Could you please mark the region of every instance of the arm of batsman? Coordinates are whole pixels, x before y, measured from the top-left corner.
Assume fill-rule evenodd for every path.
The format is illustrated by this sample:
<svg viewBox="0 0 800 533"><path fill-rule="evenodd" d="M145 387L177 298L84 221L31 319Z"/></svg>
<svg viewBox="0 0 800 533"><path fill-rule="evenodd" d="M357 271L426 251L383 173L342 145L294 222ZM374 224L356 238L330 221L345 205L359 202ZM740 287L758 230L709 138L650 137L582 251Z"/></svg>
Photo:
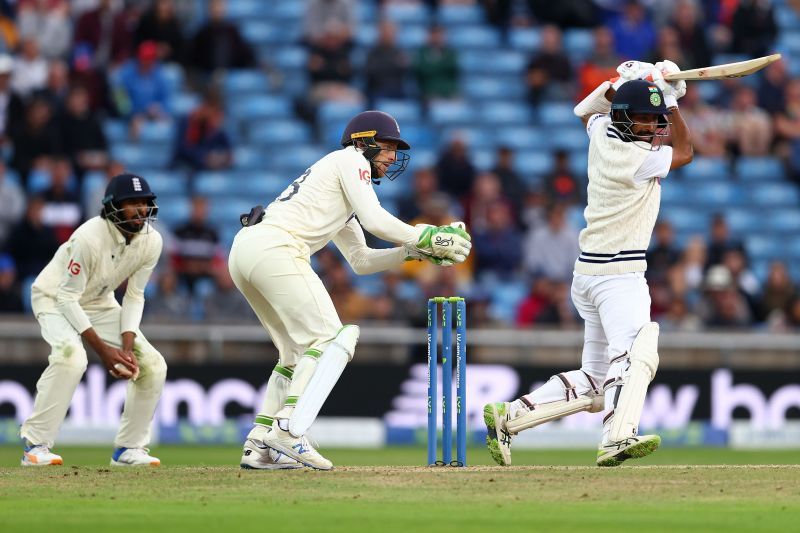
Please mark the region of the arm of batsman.
<svg viewBox="0 0 800 533"><path fill-rule="evenodd" d="M654 65L654 68L660 71L664 75L671 73L681 72L681 70L674 62L665 59L665 60L658 62ZM679 99L685 95L686 91L686 84L685 80L676 80L678 81L668 82L673 88L676 99Z"/></svg>
<svg viewBox="0 0 800 533"><path fill-rule="evenodd" d="M465 261L471 251L471 236L466 231L463 222L455 222L449 225L435 226L420 224L415 227L419 230L416 244L409 248L424 255L448 260L455 264Z"/></svg>

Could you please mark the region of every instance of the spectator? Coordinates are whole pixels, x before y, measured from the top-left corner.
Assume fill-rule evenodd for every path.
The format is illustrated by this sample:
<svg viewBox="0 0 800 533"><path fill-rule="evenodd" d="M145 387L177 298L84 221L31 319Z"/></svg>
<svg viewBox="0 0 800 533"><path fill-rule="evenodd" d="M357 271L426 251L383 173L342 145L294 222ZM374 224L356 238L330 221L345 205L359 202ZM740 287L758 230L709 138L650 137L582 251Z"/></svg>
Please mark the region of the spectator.
<svg viewBox="0 0 800 533"><path fill-rule="evenodd" d="M558 311L553 300L554 287L555 283L543 275L534 279L531 285L530 293L522 300L517 309L516 318L515 322L517 327L528 327L538 324L550 324L558 322Z"/></svg>
<svg viewBox="0 0 800 533"><path fill-rule="evenodd" d="M14 20L5 13L0 13L0 54L8 54L12 53L18 48L19 36Z"/></svg>
<svg viewBox="0 0 800 533"><path fill-rule="evenodd" d="M680 297L673 297L670 302L669 308L666 313L662 314L658 320L661 331L697 332L702 328L702 322L695 314L691 313L685 300Z"/></svg>
<svg viewBox="0 0 800 533"><path fill-rule="evenodd" d="M17 279L13 257L7 254L0 254L0 314L11 313L23 313L24 309L22 297L21 287Z"/></svg>
<svg viewBox="0 0 800 533"><path fill-rule="evenodd" d="M677 31L671 26L666 26L658 29L656 44L651 54L647 58L647 62L654 63L667 59L681 66L688 63L688 61L684 54L680 44L680 37Z"/></svg>
<svg viewBox="0 0 800 533"><path fill-rule="evenodd" d="M523 202L527 191L527 187L518 173L515 169L515 154L513 150L506 146L501 146L497 148L494 168L491 171L500 178L502 192L514 204L514 213L521 213Z"/></svg>
<svg viewBox="0 0 800 533"><path fill-rule="evenodd" d="M188 65L207 76L218 69L243 68L252 68L256 66L256 59L253 49L242 37L237 26L225 20L225 0L211 0L209 4L209 21L196 32L188 48Z"/></svg>
<svg viewBox="0 0 800 533"><path fill-rule="evenodd" d="M150 322L166 323L185 322L191 315L191 299L180 287L175 273L170 270L165 270L158 275L157 282L157 291L148 298L145 308L145 316Z"/></svg>
<svg viewBox="0 0 800 533"><path fill-rule="evenodd" d="M175 153L173 157L175 163L188 165L192 170L211 170L229 168L232 162L232 144L228 135L223 128L225 120L225 112L221 96L217 90L208 90L201 103L177 128L177 140Z"/></svg>
<svg viewBox="0 0 800 533"><path fill-rule="evenodd" d="M674 8L672 19L670 23L672 28L676 31L685 64L679 64L683 70L703 67L711 64L711 53L706 36L706 32L701 20L699 10L695 0L680 0ZM665 58L661 57L659 61Z"/></svg>
<svg viewBox="0 0 800 533"><path fill-rule="evenodd" d="M111 95L111 91L106 71L101 68L96 68L92 65L91 50L88 44L75 45L71 62L71 74L70 79L72 83L84 85L89 92L91 109L96 112L104 112L118 117L119 112Z"/></svg>
<svg viewBox="0 0 800 533"><path fill-rule="evenodd" d="M421 215L423 202L438 190L438 179L434 170L429 167L423 167L416 170L414 174L414 180L410 194L399 199L398 204L398 217L402 220L413 220Z"/></svg>
<svg viewBox="0 0 800 533"><path fill-rule="evenodd" d="M711 267L707 272L704 285L707 298L700 304L700 315L707 327L716 328L725 328L749 326L752 322L752 317L746 300L736 288L735 281L727 267L718 264Z"/></svg>
<svg viewBox="0 0 800 533"><path fill-rule="evenodd" d="M413 66L418 86L419 93L423 100L427 102L438 99L452 99L458 97L460 92L459 85L459 72L457 52L446 44L446 38L445 29L440 26L432 26L429 31L427 44L418 50L413 61Z"/></svg>
<svg viewBox="0 0 800 533"><path fill-rule="evenodd" d="M710 157L724 157L727 152L727 139L731 136L730 126L731 122L728 116L717 108L708 104L702 100L696 84L688 84L686 95L681 99L680 110L692 134L693 147L697 154Z"/></svg>
<svg viewBox="0 0 800 533"><path fill-rule="evenodd" d="M489 206L487 212L486 228L482 230L473 230L472 235L475 258L475 271L478 276L495 276L499 279L507 279L518 272L521 265L522 255L522 237L515 225L510 205L505 202L498 200Z"/></svg>
<svg viewBox="0 0 800 533"><path fill-rule="evenodd" d="M796 296L792 300L787 307L786 316L786 323L787 327L795 331L800 331L800 296Z"/></svg>
<svg viewBox="0 0 800 533"><path fill-rule="evenodd" d="M34 91L44 88L46 84L48 73L48 65L46 60L40 55L37 41L33 37L22 38L20 55L15 59L14 70L11 82L12 89L23 97L27 97Z"/></svg>
<svg viewBox="0 0 800 533"><path fill-rule="evenodd" d="M30 37L36 40L43 56L48 59L66 58L72 43L72 23L69 13L69 3L64 0L22 0L19 4L17 18L17 23L20 35L24 38Z"/></svg>
<svg viewBox="0 0 800 533"><path fill-rule="evenodd" d="M610 26L613 33L616 50L622 60L635 60L649 56L654 46L656 34L653 26L648 18L644 7L636 0L627 0L621 14L612 22Z"/></svg>
<svg viewBox="0 0 800 533"><path fill-rule="evenodd" d="M732 130L734 134L731 140L736 154L751 156L760 156L767 155L772 142L772 121L769 115L763 110L757 107L757 99L756 92L751 87L743 85L736 91L732 106Z"/></svg>
<svg viewBox="0 0 800 533"><path fill-rule="evenodd" d="M14 145L14 151L11 159L10 166L19 172L23 185L27 185L28 176L32 169L46 164L50 157L60 153L61 147L58 133L52 121L52 112L50 104L44 99L36 98L28 104L25 115L25 122L19 125L9 134Z"/></svg>
<svg viewBox="0 0 800 533"><path fill-rule="evenodd" d="M23 119L25 112L25 107L21 98L12 90L10 82L12 73L14 68L14 61L10 56L0 53L0 141L4 142L9 135Z"/></svg>
<svg viewBox="0 0 800 533"><path fill-rule="evenodd" d="M213 273L213 266L218 259L219 249L219 237L216 229L208 220L208 199L197 196L192 199L190 216L189 220L173 232L176 240L175 254L173 263L180 280L193 292L196 283L199 279L211 277Z"/></svg>
<svg viewBox="0 0 800 533"><path fill-rule="evenodd" d="M757 316L759 309L758 302L758 298L760 291L760 283L753 273L748 269L746 259L742 251L737 249L733 249L725 252L722 258L721 264L727 268L731 275L737 288L746 299L753 316Z"/></svg>
<svg viewBox="0 0 800 533"><path fill-rule="evenodd" d="M728 224L723 215L718 213L713 216L712 220L710 236L710 242L708 246L706 268L722 263L723 257L728 250L737 250L741 252L746 259L746 252L741 241L731 238Z"/></svg>
<svg viewBox="0 0 800 533"><path fill-rule="evenodd" d="M773 116L783 111L785 107L785 90L790 81L787 70L787 65L785 60L781 59L772 64L763 71L764 73L759 80L758 93L758 106Z"/></svg>
<svg viewBox="0 0 800 533"><path fill-rule="evenodd" d="M798 294L789 274L786 264L780 261L776 261L771 264L764 290L759 305L759 311L758 315L760 320L772 322L783 317L793 298Z"/></svg>
<svg viewBox="0 0 800 533"><path fill-rule="evenodd" d="M252 309L234 284L226 264L222 264L214 268L213 275L215 286L214 291L204 296L202 304L204 320L215 323L233 322L237 323L246 322L257 322L257 318Z"/></svg>
<svg viewBox="0 0 800 533"><path fill-rule="evenodd" d="M556 281L566 281L571 279L575 262L579 254L578 232L566 223L566 205L555 203L547 210L547 225L529 230L524 245L525 254L524 261L524 267L527 272L536 276L541 275Z"/></svg>
<svg viewBox="0 0 800 533"><path fill-rule="evenodd" d="M69 67L65 61L56 59L51 61L48 65L48 71L46 83L44 87L35 94L48 100L56 115L61 114L64 110L64 106L70 86L70 76Z"/></svg>
<svg viewBox="0 0 800 533"><path fill-rule="evenodd" d="M527 66L526 81L528 92L528 99L532 105L537 106L543 101L572 99L574 92L573 81L574 77L570 60L563 49L561 31L555 26L545 26L541 31L541 44L538 52Z"/></svg>
<svg viewBox="0 0 800 533"><path fill-rule="evenodd" d="M524 198L521 218L523 227L527 229L529 232L536 228L540 227L546 223L546 218L547 206L549 201L547 196L541 188L537 187L528 191Z"/></svg>
<svg viewBox="0 0 800 533"><path fill-rule="evenodd" d="M41 194L45 202L42 212L42 220L45 226L52 228L59 244L66 242L72 233L80 224L83 218L80 199L77 193L70 189L70 184L74 182L71 163L67 157L58 156L53 159L51 166L51 186Z"/></svg>
<svg viewBox="0 0 800 533"><path fill-rule="evenodd" d="M115 176L126 172L125 165L116 160L109 160L103 170L105 182L97 185L90 189L87 184L84 184L83 193L83 212L89 216L93 216L100 211L108 182ZM167 232L164 228L158 228L164 238Z"/></svg>
<svg viewBox="0 0 800 533"><path fill-rule="evenodd" d="M440 189L454 198L459 199L471 189L476 173L475 169L469 157L466 144L460 137L456 136L444 147L444 151L440 153L436 166L436 172L439 179Z"/></svg>
<svg viewBox="0 0 800 533"><path fill-rule="evenodd" d="M8 178L4 161L0 158L0 206L3 206L0 210L0 251L2 250L9 235L14 226L19 222L23 215L25 210L25 197L24 193L18 184Z"/></svg>
<svg viewBox="0 0 800 533"><path fill-rule="evenodd" d="M660 220L655 224L654 231L655 242L647 252L647 267L646 276L649 283L664 282L669 271L673 266L677 264L680 258L680 253L674 242L674 231L671 223L665 220Z"/></svg>
<svg viewBox="0 0 800 533"><path fill-rule="evenodd" d="M305 15L303 23L304 38L309 45L323 37L329 26L333 24L342 28L348 40L353 36L357 27L357 22L354 11L355 7L353 0L308 0L305 9Z"/></svg>
<svg viewBox="0 0 800 533"><path fill-rule="evenodd" d="M499 203L506 204L510 212L514 213L513 204L502 192L500 179L494 173L487 171L479 174L474 182L470 193L462 199L463 209L463 220L471 233L487 230L490 211Z"/></svg>
<svg viewBox="0 0 800 533"><path fill-rule="evenodd" d="M337 262L326 278L326 286L336 309L343 323L353 323L359 321L368 314L371 304L371 300L364 295L356 288L352 286L350 274L341 262Z"/></svg>
<svg viewBox="0 0 800 533"><path fill-rule="evenodd" d="M335 24L330 24L326 29L323 35L309 47L308 68L311 85L309 98L313 105L326 101L354 103L361 103L363 98L359 91L350 85L354 73L350 58L350 52L353 46L345 27Z"/></svg>
<svg viewBox="0 0 800 533"><path fill-rule="evenodd" d="M42 213L44 206L44 201L40 196L29 197L24 219L12 230L7 243L6 250L13 258L16 264L19 278L23 280L29 277L38 275L51 259L56 252L59 245L52 229L44 225L42 219Z"/></svg>
<svg viewBox="0 0 800 533"><path fill-rule="evenodd" d="M590 56L578 71L579 88L578 100L582 100L598 87L602 82L617 76L616 67L622 62L615 50L613 33L606 26L599 26L593 30L594 45Z"/></svg>
<svg viewBox="0 0 800 533"><path fill-rule="evenodd" d="M777 29L774 18L772 3L761 0L740 0L732 21L731 33L733 37L732 46L732 52L751 57L758 57L768 55L777 34Z"/></svg>
<svg viewBox="0 0 800 533"><path fill-rule="evenodd" d="M377 44L368 52L365 71L366 77L366 90L368 98L374 103L377 99L386 98L392 98L403 99L407 97L406 80L409 68L409 61L405 53L395 44L396 28L392 22L385 20L379 24L379 39Z"/></svg>
<svg viewBox="0 0 800 533"><path fill-rule="evenodd" d="M779 153L784 153L787 158L792 179L800 184L800 79L791 79L785 89L785 105L774 117L775 132Z"/></svg>
<svg viewBox="0 0 800 533"><path fill-rule="evenodd" d="M91 110L89 104L89 94L85 87L79 85L75 85L70 88L67 98L65 111L58 121L62 147L80 178L86 171L103 169L108 161L108 144L99 119Z"/></svg>
<svg viewBox="0 0 800 533"><path fill-rule="evenodd" d="M555 162L553 171L545 180L546 191L550 199L568 206L584 202L583 197L583 191L574 174L570 167L569 153L562 150L557 150L554 155Z"/></svg>
<svg viewBox="0 0 800 533"><path fill-rule="evenodd" d="M157 45L150 40L139 45L137 53L137 60L128 62L119 72L119 89L117 106L122 114L131 120L131 134L133 138L137 138L142 122L146 120L170 120L170 89L168 81L158 61L158 52Z"/></svg>
<svg viewBox="0 0 800 533"><path fill-rule="evenodd" d="M132 48L132 32L127 23L127 19L124 12L118 12L113 6L113 0L99 0L97 8L85 12L78 17L75 28L74 42L75 46L85 45L90 55L90 68L103 70L123 62L131 56Z"/></svg>
<svg viewBox="0 0 800 533"><path fill-rule="evenodd" d="M677 266L668 273L670 280L670 286L674 295L683 295L700 290L702 283L707 262L708 252L704 239L699 236L694 236L689 241L684 250L680 261Z"/></svg>
<svg viewBox="0 0 800 533"><path fill-rule="evenodd" d="M134 44L138 46L147 41L155 42L158 46L158 59L164 63L181 61L184 46L183 31L176 14L174 0L155 0L152 6L144 14L140 20L134 34Z"/></svg>

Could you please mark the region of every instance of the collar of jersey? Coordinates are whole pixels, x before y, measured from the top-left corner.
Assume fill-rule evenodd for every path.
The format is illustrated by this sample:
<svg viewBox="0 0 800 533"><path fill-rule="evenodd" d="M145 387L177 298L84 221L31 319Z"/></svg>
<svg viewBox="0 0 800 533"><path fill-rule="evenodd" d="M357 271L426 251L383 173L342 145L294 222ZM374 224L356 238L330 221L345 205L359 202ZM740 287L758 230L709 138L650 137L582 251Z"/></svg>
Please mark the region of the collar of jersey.
<svg viewBox="0 0 800 533"><path fill-rule="evenodd" d="M120 230L110 221L108 219L104 219L106 225L113 240L116 244L123 245L127 242L124 236Z"/></svg>

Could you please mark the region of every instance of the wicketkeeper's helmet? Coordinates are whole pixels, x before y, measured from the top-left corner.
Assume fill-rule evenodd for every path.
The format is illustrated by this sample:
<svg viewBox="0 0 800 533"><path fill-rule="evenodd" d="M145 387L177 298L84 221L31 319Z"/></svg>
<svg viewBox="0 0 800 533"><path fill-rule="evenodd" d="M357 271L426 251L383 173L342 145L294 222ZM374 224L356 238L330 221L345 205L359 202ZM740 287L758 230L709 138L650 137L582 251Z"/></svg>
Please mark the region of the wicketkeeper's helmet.
<svg viewBox="0 0 800 533"><path fill-rule="evenodd" d="M372 165L372 181L377 184L381 177L377 173L373 164L381 149L375 141L393 142L397 143L396 159L386 171L383 177L392 180L405 170L411 156L400 150L410 150L410 145L401 138L399 126L397 122L390 114L375 110L360 112L349 121L344 130L340 144L345 147L351 145L363 148L363 155Z"/></svg>

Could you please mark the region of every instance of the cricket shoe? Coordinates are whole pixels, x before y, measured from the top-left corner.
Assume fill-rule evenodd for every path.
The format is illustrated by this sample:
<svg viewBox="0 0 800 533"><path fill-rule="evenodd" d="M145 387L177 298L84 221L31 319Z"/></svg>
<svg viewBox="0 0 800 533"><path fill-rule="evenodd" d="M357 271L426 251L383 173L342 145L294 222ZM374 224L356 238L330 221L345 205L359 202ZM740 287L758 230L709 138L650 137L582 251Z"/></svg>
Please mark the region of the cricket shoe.
<svg viewBox="0 0 800 533"><path fill-rule="evenodd" d="M332 462L327 459L317 452L305 436L299 437L295 437L288 431L282 429L278 426L277 421L273 425L271 431L264 436L263 440L263 444L287 456L308 467L320 470L329 470L333 467Z"/></svg>
<svg viewBox="0 0 800 533"><path fill-rule="evenodd" d="M245 469L272 470L287 469L294 469L303 468L304 465L289 457L284 453L276 450L266 445L260 440L248 438L244 444L242 456L240 462L240 468Z"/></svg>
<svg viewBox="0 0 800 533"><path fill-rule="evenodd" d="M484 419L487 429L486 445L491 456L496 463L502 466L511 466L511 451L510 447L512 436L506 429L506 424L510 407L510 403L506 402L497 402L484 405Z"/></svg>
<svg viewBox="0 0 800 533"><path fill-rule="evenodd" d="M25 445L24 452L21 461L21 466L40 466L63 465L63 461L62 457L51 452L48 446L44 445Z"/></svg>
<svg viewBox="0 0 800 533"><path fill-rule="evenodd" d="M121 447L114 450L110 463L111 466L160 466L160 460L154 457L149 454L149 449L143 447L137 448L129 448Z"/></svg>
<svg viewBox="0 0 800 533"><path fill-rule="evenodd" d="M628 438L618 442L601 445L597 453L597 465L603 467L611 467L618 466L628 459L646 457L657 450L661 442L661 438L657 435L639 435L637 436Z"/></svg>

